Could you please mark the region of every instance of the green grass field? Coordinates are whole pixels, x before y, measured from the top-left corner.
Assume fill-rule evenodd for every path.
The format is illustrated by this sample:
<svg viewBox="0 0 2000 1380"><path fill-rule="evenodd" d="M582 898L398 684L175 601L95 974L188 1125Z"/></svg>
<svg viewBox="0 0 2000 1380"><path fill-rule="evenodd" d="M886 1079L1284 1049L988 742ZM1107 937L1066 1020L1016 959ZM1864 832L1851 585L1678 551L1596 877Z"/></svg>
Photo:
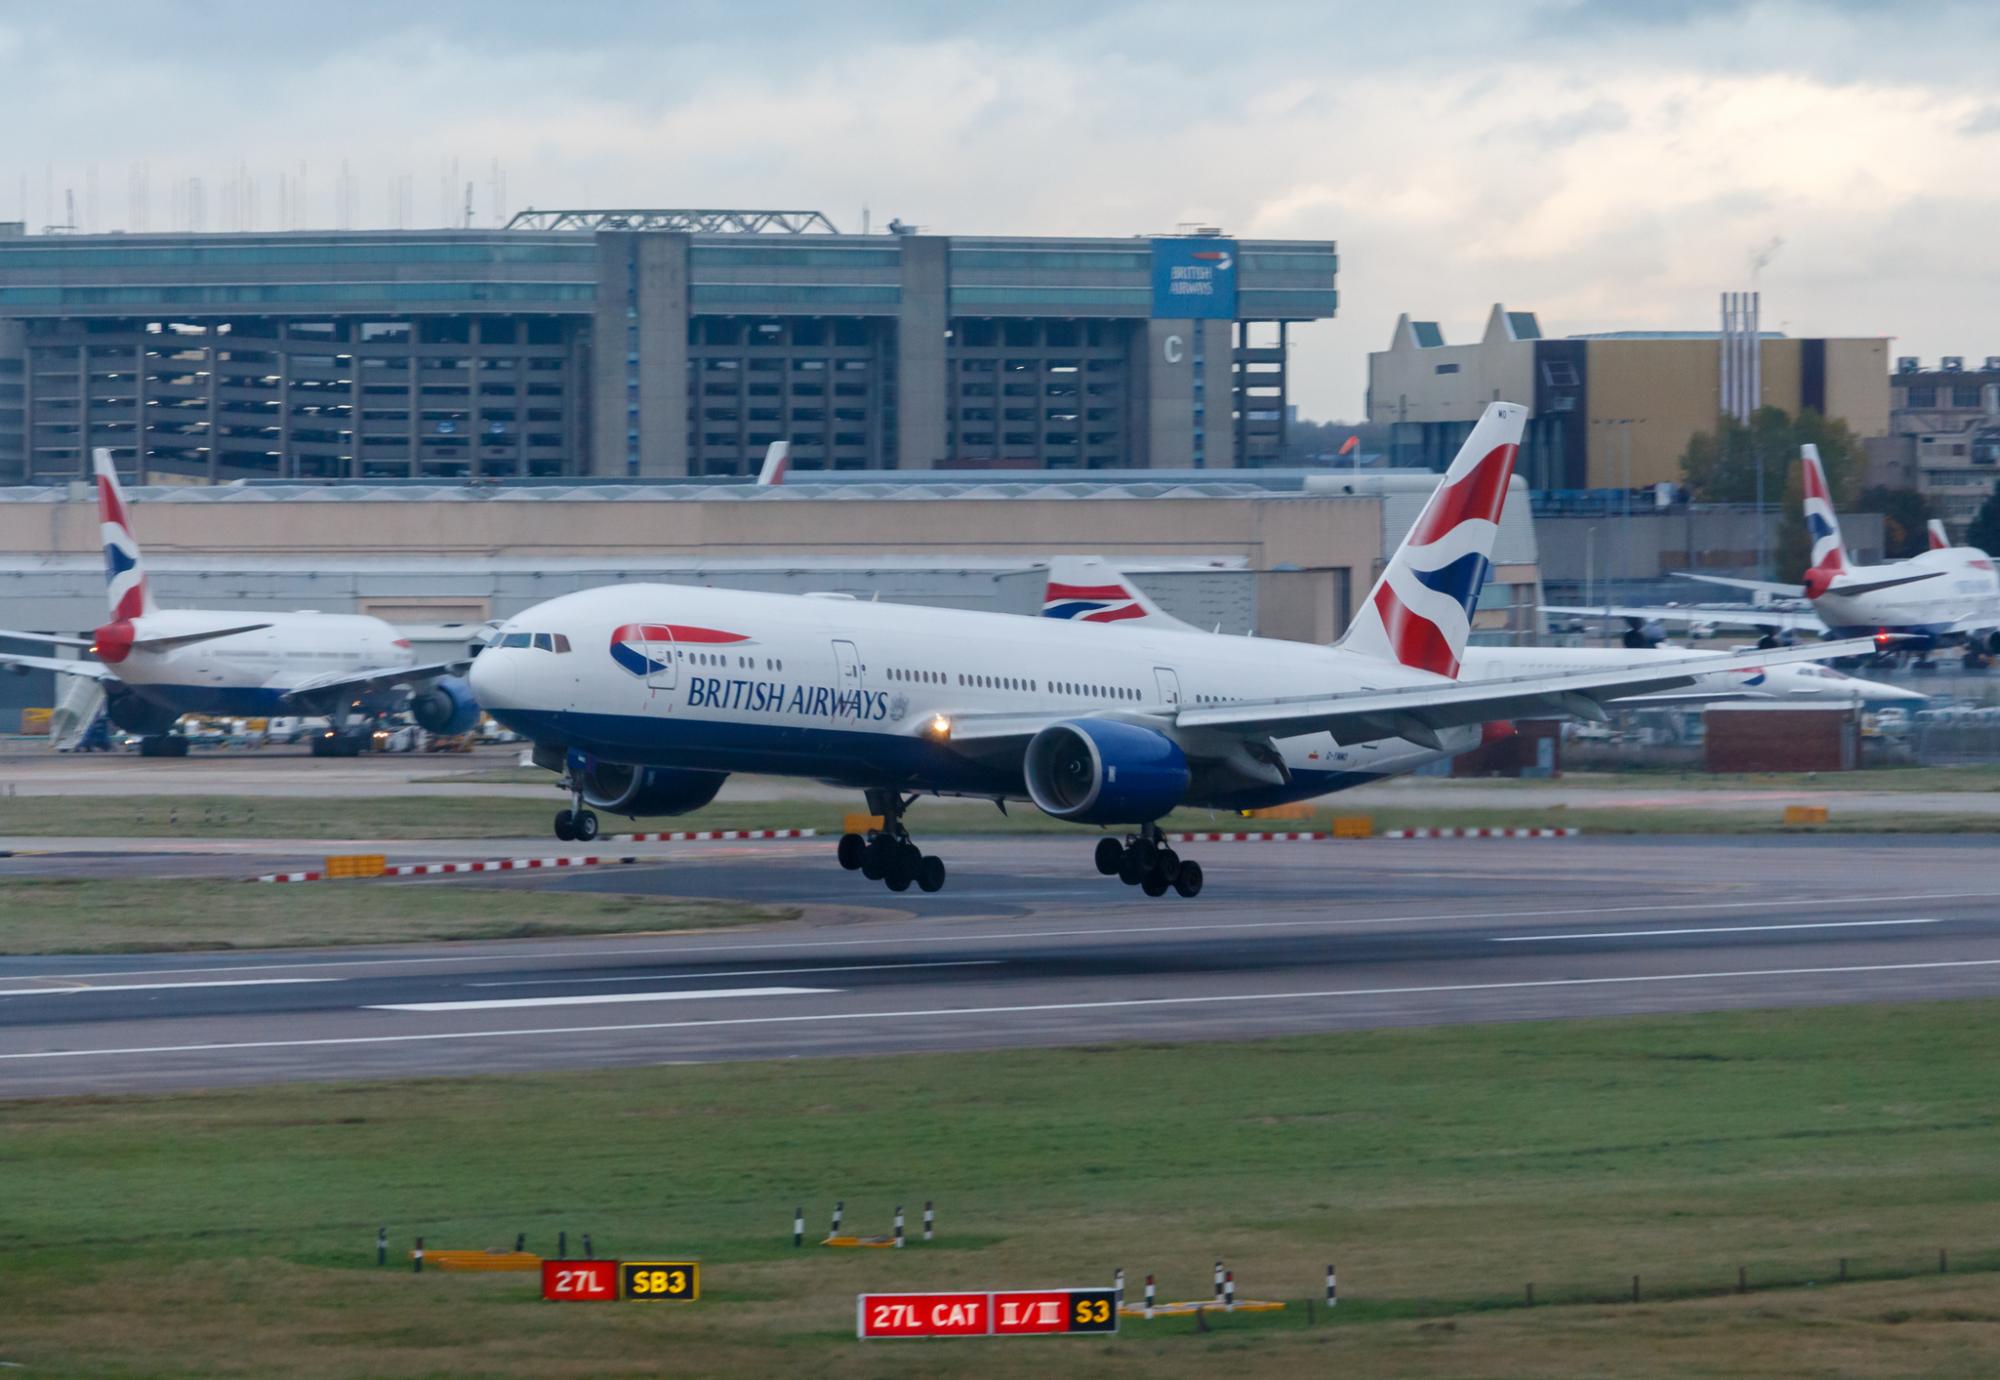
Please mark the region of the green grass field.
<svg viewBox="0 0 2000 1380"><path fill-rule="evenodd" d="M0 837L283 838L340 840L549 839L552 817L561 800L553 795L548 801L457 796L404 796L333 798L182 797L0 797ZM1494 806L1444 808L1414 803L1385 807L1343 802L1321 807L1310 820L1249 821L1225 812L1181 810L1161 821L1166 829L1325 829L1339 815L1367 814L1379 828L1574 825L1596 833L1770 834L1783 831L1781 800L1760 811L1608 806L1576 809L1542 803L1535 790L1496 786ZM605 832L684 829L809 828L837 834L849 809L819 800L723 802L686 816L630 822L604 816ZM1005 816L989 806L919 801L907 819L920 838L1026 832L1080 837L1084 832L1019 804ZM1859 812L1836 807L1828 832L2000 833L2000 814Z"/></svg>
<svg viewBox="0 0 2000 1380"><path fill-rule="evenodd" d="M0 880L0 954L133 952L357 944L452 939L498 939L558 935L683 930L796 918L797 908L624 895L519 890L459 881L438 885L361 881L287 887L204 880L11 879Z"/></svg>
<svg viewBox="0 0 2000 1380"><path fill-rule="evenodd" d="M1160 1376L1992 1376L2000 1350L2000 1126L1989 1053L2000 1038L2000 1001L1359 1033L1228 1045L1142 1046L686 1067L10 1103L0 1117L0 1358L42 1375L197 1376L1045 1375ZM851 1339L855 1292L1087 1284L1157 1274L1165 1298L1204 1295L1215 1258L1228 1260L1245 1293L1295 1301L1276 1318L1128 1325L1120 1338L862 1344ZM403 1254L419 1233L431 1248L550 1243L590 1231L600 1256L700 1256L707 1297L692 1307L542 1305L529 1276L410 1275ZM854 1226L886 1229L894 1205L937 1201L942 1240L898 1253L791 1248L790 1212L803 1203L815 1231L838 1196ZM1302 1305L1330 1260L1340 1265L1343 1304L1308 1328ZM374 1268L373 1232L388 1225L397 1266ZM1647 1301L1613 1304L1637 1273ZM1840 1257L1869 1282L1833 1283ZM1528 1280L1548 1307L1515 1306ZM1952 1249L1953 1274L1935 1275L1938 1247ZM1739 1263L1754 1290L1732 1294Z"/></svg>

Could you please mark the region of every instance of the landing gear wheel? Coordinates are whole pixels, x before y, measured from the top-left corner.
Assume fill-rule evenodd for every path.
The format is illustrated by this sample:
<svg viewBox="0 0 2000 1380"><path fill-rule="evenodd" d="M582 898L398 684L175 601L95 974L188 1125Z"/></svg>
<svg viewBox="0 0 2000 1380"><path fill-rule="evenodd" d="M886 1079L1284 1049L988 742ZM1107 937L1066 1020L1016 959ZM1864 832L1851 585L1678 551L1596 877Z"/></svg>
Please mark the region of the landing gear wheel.
<svg viewBox="0 0 2000 1380"><path fill-rule="evenodd" d="M1203 873L1199 863L1189 860L1181 863L1173 884L1175 890L1181 897L1192 898L1199 894L1203 885Z"/></svg>
<svg viewBox="0 0 2000 1380"><path fill-rule="evenodd" d="M1171 848L1161 847L1158 851L1154 870L1169 884L1175 881L1183 864L1177 855Z"/></svg>
<svg viewBox="0 0 2000 1380"><path fill-rule="evenodd" d="M1156 898L1164 896L1170 884L1157 868L1148 872L1141 883L1141 888L1147 896Z"/></svg>
<svg viewBox="0 0 2000 1380"><path fill-rule="evenodd" d="M572 823L575 839L582 842L589 842L597 838L599 831L599 821L594 812L587 810L575 812Z"/></svg>
<svg viewBox="0 0 2000 1380"><path fill-rule="evenodd" d="M887 841L884 836L876 835L866 841L862 852L860 870L865 878L872 881L884 880L885 875L885 866L888 856Z"/></svg>
<svg viewBox="0 0 2000 1380"><path fill-rule="evenodd" d="M904 892L916 879L922 856L915 846L906 842L892 844L887 864L884 869L884 880L891 891Z"/></svg>
<svg viewBox="0 0 2000 1380"><path fill-rule="evenodd" d="M865 840L860 834L846 833L840 839L837 846L837 860L844 870L855 871L862 868L867 845Z"/></svg>
<svg viewBox="0 0 2000 1380"><path fill-rule="evenodd" d="M1117 872L1120 881L1128 885L1139 886L1150 872L1145 859L1137 846L1127 848L1122 855Z"/></svg>
<svg viewBox="0 0 2000 1380"><path fill-rule="evenodd" d="M570 809L565 808L555 813L553 824L553 830L556 838L561 841L572 841L576 838L573 813Z"/></svg>
<svg viewBox="0 0 2000 1380"><path fill-rule="evenodd" d="M1098 841L1095 852L1095 865L1100 873L1107 876L1114 876L1118 874L1125 851L1123 844L1117 839L1106 836Z"/></svg>
<svg viewBox="0 0 2000 1380"><path fill-rule="evenodd" d="M924 856L916 871L916 881L922 892L935 893L943 888L946 878L946 868L941 858L934 856Z"/></svg>

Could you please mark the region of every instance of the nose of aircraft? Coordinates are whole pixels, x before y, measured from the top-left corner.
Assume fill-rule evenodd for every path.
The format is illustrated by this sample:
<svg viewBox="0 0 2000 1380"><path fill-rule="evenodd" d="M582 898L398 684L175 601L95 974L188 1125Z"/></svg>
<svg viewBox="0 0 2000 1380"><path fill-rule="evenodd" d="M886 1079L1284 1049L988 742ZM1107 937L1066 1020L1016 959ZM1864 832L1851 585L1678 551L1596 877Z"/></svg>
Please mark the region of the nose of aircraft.
<svg viewBox="0 0 2000 1380"><path fill-rule="evenodd" d="M513 707L514 701L507 693L507 677L501 663L505 657L496 656L490 647L473 659L466 678L475 699L481 707L491 711Z"/></svg>

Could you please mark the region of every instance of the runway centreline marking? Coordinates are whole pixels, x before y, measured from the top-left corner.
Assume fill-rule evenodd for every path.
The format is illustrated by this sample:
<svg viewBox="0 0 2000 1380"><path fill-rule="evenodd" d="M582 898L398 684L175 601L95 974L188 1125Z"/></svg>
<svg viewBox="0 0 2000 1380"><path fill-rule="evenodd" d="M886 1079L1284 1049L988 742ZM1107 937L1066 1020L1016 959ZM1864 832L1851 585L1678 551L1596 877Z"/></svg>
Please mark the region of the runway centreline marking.
<svg viewBox="0 0 2000 1380"><path fill-rule="evenodd" d="M1837 922L1808 922L1792 924L1715 927L1689 927L1665 929L1490 937L1490 943L1512 943L1604 939L1776 931L1793 931L1877 927L1894 927L1943 924L1940 918L1912 918Z"/></svg>
<svg viewBox="0 0 2000 1380"><path fill-rule="evenodd" d="M0 997L90 994L102 995L132 991L174 990L204 988L225 988L272 985L295 985L336 982L343 979L301 977L203 981L135 983L103 985L84 985L55 988L18 988L0 989Z"/></svg>
<svg viewBox="0 0 2000 1380"><path fill-rule="evenodd" d="M663 947L675 943L668 937L649 947L577 949L517 955L530 960L642 956L670 959L676 954L778 952L814 949L1079 937L1110 939L1128 935L1187 933L1230 933L1243 930L1341 928L1375 925L1555 918L1573 915L1651 914L1693 910L1780 909L1809 906L1829 908L1868 904L1991 899L1992 891L1968 892L1690 902L1608 907L1601 906L1304 920L1254 921L1213 924L1095 927L1086 929L1012 930L987 933L868 937ZM53 979L131 976L136 972L156 974L488 963L511 956L492 946L478 953L342 959L310 959L284 963L230 964L160 969L127 969L41 975ZM517 941L486 941L493 946Z"/></svg>
<svg viewBox="0 0 2000 1380"><path fill-rule="evenodd" d="M1826 975L2000 967L2000 958L1888 964L1532 980L1505 982L1216 995L873 1012L838 1012L607 1025L416 1033L408 1034L0 1053L0 1062L8 1061L185 1053L213 1053L240 1050L355 1046L474 1039L499 1039L704 1028L1045 1013L1097 1010L1582 987L1607 985L1735 980L1749 978Z"/></svg>
<svg viewBox="0 0 2000 1380"><path fill-rule="evenodd" d="M631 993L606 993L564 996L505 998L370 1005L360 1009L414 1013L443 1013L487 1010L715 999L831 994L842 989L779 986L711 989Z"/></svg>
<svg viewBox="0 0 2000 1380"><path fill-rule="evenodd" d="M476 982L464 984L469 988L486 989L569 983L582 984L664 980L708 980L725 977L762 976L948 968L1001 965L1002 960L982 959L900 963L797 967L793 968L742 970L678 974L658 973L610 977L571 978L559 977L493 982Z"/></svg>

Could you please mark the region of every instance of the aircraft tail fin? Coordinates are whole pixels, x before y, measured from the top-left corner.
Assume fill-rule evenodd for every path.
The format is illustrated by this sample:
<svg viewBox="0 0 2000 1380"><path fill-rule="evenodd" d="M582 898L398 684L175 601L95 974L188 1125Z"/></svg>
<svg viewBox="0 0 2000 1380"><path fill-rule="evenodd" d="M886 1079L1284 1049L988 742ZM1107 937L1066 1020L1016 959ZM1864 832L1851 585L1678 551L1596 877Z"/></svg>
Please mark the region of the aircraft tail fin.
<svg viewBox="0 0 2000 1380"><path fill-rule="evenodd" d="M1928 549L1933 550L1950 549L1951 543L1946 528L1940 519L1932 518L1927 522Z"/></svg>
<svg viewBox="0 0 2000 1380"><path fill-rule="evenodd" d="M1133 581L1101 558L1064 556L1050 559L1042 616L1083 622L1106 623L1130 621L1146 626L1190 630L1192 626L1163 612Z"/></svg>
<svg viewBox="0 0 2000 1380"><path fill-rule="evenodd" d="M759 487L773 487L783 484L788 470L790 442L786 441L775 441L770 443L755 482Z"/></svg>
<svg viewBox="0 0 2000 1380"><path fill-rule="evenodd" d="M1837 576L1847 571L1851 565L1842 539L1827 477L1816 445L1808 443L1801 446L1805 522L1812 541L1810 564L1805 580L1808 594L1815 597Z"/></svg>
<svg viewBox="0 0 2000 1380"><path fill-rule="evenodd" d="M1393 555L1337 646L1349 651L1456 679L1476 603L1490 570L1493 549L1528 413L1520 404L1497 402L1488 405L1404 540Z"/></svg>
<svg viewBox="0 0 2000 1380"><path fill-rule="evenodd" d="M128 620L157 612L148 583L142 554L130 525L128 513L110 450L101 447L92 451L106 570L108 608L113 621Z"/></svg>

